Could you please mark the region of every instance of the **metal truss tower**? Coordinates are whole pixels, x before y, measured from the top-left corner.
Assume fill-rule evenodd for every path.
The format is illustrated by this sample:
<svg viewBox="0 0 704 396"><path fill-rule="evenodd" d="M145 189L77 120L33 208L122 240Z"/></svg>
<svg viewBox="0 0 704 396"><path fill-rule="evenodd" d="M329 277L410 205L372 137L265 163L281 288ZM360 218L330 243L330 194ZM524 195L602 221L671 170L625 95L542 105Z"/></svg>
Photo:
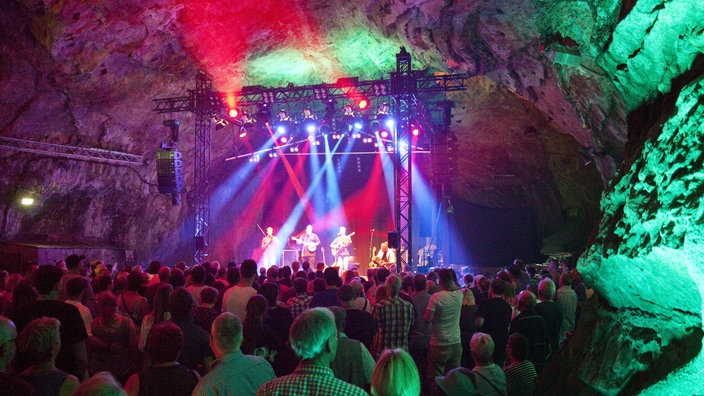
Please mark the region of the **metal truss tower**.
<svg viewBox="0 0 704 396"><path fill-rule="evenodd" d="M195 126L194 133L195 137L194 154L194 189L193 193L194 199L195 223L195 250L194 259L199 264L208 258L209 252L210 195L211 134L211 128L213 111L212 94L212 82L203 72L199 72L196 79L196 88L193 93L194 99Z"/></svg>
<svg viewBox="0 0 704 396"><path fill-rule="evenodd" d="M396 55L397 63L395 72L391 74L391 86L396 124L394 161L395 219L395 231L398 236L397 257L398 269L402 271L406 264L410 263L413 270L412 239L412 170L411 129L411 115L415 109L417 84L411 65L411 55L401 46L401 52Z"/></svg>

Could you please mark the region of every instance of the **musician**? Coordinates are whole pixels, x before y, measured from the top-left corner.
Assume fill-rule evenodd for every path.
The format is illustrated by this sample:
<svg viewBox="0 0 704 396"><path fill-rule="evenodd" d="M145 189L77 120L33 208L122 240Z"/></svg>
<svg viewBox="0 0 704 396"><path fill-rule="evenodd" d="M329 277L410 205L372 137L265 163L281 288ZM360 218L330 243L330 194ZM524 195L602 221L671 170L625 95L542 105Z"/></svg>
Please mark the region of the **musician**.
<svg viewBox="0 0 704 396"><path fill-rule="evenodd" d="M437 246L432 243L432 237L425 237L425 245L417 251L418 261L418 266L433 266L435 265L437 250Z"/></svg>
<svg viewBox="0 0 704 396"><path fill-rule="evenodd" d="M388 267L388 265L392 264L396 264L396 257L394 249L389 249L388 242L384 242L380 245L380 249L377 254L375 262L380 266Z"/></svg>
<svg viewBox="0 0 704 396"><path fill-rule="evenodd" d="M354 233L347 235L346 232L346 227L341 226L338 233L336 238L333 241L330 246L332 252L335 258L336 265L340 268L340 271L344 271L348 269L348 259L350 255L349 248L352 242L351 237Z"/></svg>
<svg viewBox="0 0 704 396"><path fill-rule="evenodd" d="M269 226L266 230L266 235L262 239L261 243L261 247L263 250L260 266L264 268L269 268L275 264L278 268L279 260L279 254L281 250L281 244L279 238L273 235L273 228Z"/></svg>
<svg viewBox="0 0 704 396"><path fill-rule="evenodd" d="M299 238L292 238L300 245L302 245L301 250L301 261L308 261L312 266L316 261L316 254L318 246L321 242L317 234L313 233L313 228L311 224L306 227L305 233Z"/></svg>

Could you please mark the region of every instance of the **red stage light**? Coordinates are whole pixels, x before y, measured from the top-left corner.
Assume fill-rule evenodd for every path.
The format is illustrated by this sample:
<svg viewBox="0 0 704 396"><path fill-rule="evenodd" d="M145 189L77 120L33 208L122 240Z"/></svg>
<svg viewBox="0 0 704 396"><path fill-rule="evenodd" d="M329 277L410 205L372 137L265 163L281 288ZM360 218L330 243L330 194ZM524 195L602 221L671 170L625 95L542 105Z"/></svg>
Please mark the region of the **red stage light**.
<svg viewBox="0 0 704 396"><path fill-rule="evenodd" d="M238 110L235 108L229 110L229 116L232 118L236 118L238 114Z"/></svg>
<svg viewBox="0 0 704 396"><path fill-rule="evenodd" d="M287 136L283 136L280 138L280 142L283 144L287 143L288 142L288 138Z"/></svg>
<svg viewBox="0 0 704 396"><path fill-rule="evenodd" d="M419 136L420 132L420 129L416 127L417 128L413 128L412 131L413 136Z"/></svg>
<svg viewBox="0 0 704 396"><path fill-rule="evenodd" d="M389 137L389 132L385 130L382 130L380 133L381 138L384 138L385 139Z"/></svg>
<svg viewBox="0 0 704 396"><path fill-rule="evenodd" d="M358 105L359 109L364 109L367 107L369 103L367 99L363 98L359 100Z"/></svg>

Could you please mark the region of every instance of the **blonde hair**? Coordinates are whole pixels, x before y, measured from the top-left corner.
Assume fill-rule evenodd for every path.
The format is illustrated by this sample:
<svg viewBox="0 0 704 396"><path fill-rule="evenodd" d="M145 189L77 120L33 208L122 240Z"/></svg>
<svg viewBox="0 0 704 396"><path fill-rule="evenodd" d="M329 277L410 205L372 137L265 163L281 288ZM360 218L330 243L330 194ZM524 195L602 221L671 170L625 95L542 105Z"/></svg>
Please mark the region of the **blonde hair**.
<svg viewBox="0 0 704 396"><path fill-rule="evenodd" d="M465 288L463 291L463 298L462 305L468 306L472 306L476 305L475 298L473 293L470 288Z"/></svg>
<svg viewBox="0 0 704 396"><path fill-rule="evenodd" d="M17 342L19 353L27 357L31 364L43 363L54 359L60 345L60 337L59 330L60 324L59 320L49 317L42 317L31 321L22 331L19 336Z"/></svg>
<svg viewBox="0 0 704 396"><path fill-rule="evenodd" d="M409 353L402 349L387 349L382 354L378 360L373 373L371 385L371 394L374 396L418 396L420 393L420 380L417 367Z"/></svg>

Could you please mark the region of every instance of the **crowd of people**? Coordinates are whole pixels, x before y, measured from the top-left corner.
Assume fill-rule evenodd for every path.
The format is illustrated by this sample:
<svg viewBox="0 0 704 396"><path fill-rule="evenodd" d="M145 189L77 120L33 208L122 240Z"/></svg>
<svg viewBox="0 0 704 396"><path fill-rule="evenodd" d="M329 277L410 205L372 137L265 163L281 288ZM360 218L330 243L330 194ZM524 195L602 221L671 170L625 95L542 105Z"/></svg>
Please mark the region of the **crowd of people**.
<svg viewBox="0 0 704 396"><path fill-rule="evenodd" d="M532 274L519 259L494 276L474 275L439 267L423 274L383 267L370 269L366 276L317 263L314 268L307 262L271 267L261 274L253 259L221 266L216 260L189 268L182 262L169 267L154 260L145 270L139 266L112 268L100 262L86 263L84 256L72 255L53 265L30 266L21 274L0 273L0 389L14 395L328 395L532 395L536 378L552 356L570 337L588 292L570 261L551 261L544 272Z"/></svg>

